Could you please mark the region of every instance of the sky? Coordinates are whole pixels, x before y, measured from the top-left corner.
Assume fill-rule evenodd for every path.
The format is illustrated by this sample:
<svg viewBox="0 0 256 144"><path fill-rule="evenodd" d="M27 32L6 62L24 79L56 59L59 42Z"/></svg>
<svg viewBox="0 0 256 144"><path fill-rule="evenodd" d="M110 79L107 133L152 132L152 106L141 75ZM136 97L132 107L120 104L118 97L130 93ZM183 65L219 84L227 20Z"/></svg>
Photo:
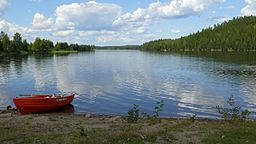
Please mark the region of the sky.
<svg viewBox="0 0 256 144"><path fill-rule="evenodd" d="M49 39L55 42L64 42L84 44L105 45L119 45L142 44L148 41L159 39L173 38L178 38L211 26L215 24L230 20L234 17L246 16L251 15L256 15L256 0L88 0L4 0L0 0L0 31L4 31L11 37L17 32L21 34L23 38L31 42L37 37Z"/></svg>

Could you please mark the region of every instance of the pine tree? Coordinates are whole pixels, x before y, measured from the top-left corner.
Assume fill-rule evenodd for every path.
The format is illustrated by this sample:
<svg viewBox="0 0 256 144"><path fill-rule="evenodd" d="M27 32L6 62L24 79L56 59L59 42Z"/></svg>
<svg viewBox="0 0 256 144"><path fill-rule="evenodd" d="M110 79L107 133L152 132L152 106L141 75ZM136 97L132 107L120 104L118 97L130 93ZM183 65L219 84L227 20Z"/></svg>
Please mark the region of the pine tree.
<svg viewBox="0 0 256 144"><path fill-rule="evenodd" d="M212 27L210 27L184 37L177 39L167 39L163 40L161 39L145 43L140 47L141 50L164 51L168 50L169 51L177 51L175 50L182 51L186 50L193 51L193 50L200 51L256 51L256 16L250 16L246 17L235 18L228 22L224 22L221 24L216 24Z"/></svg>

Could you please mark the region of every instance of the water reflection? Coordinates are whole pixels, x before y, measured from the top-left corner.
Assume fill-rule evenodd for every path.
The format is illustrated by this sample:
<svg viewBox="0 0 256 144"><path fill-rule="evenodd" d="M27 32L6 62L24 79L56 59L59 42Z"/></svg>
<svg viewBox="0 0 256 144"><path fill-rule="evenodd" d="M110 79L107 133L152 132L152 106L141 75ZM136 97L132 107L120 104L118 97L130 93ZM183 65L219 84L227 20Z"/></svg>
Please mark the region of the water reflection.
<svg viewBox="0 0 256 144"><path fill-rule="evenodd" d="M245 107L255 110L256 103L255 98L256 88L255 90L256 74L255 69L254 56L248 55L249 61L245 56L241 56L243 60L238 62L232 54L229 60L228 54L223 54L218 57L214 54L204 56L195 54L172 54L150 53L142 52L135 50L100 50L90 53L81 53L65 55L39 55L20 58L9 59L1 58L0 65L0 102L1 106L12 104L12 97L21 93L51 93L70 92L74 91L79 94L73 102L76 112L90 112L108 114L126 114L127 110L135 103L140 105L141 110L151 114L156 102L164 99L165 107L162 116L180 116L196 114L203 117L217 117L215 106L224 104L227 97L233 95Z"/></svg>
<svg viewBox="0 0 256 144"><path fill-rule="evenodd" d="M256 63L256 53L254 52L243 52L239 53L235 52L234 53L230 52L196 52L182 52L184 53L179 53L179 54L187 56L197 57L211 59L215 61L227 63L232 64L240 64L251 65L255 65Z"/></svg>

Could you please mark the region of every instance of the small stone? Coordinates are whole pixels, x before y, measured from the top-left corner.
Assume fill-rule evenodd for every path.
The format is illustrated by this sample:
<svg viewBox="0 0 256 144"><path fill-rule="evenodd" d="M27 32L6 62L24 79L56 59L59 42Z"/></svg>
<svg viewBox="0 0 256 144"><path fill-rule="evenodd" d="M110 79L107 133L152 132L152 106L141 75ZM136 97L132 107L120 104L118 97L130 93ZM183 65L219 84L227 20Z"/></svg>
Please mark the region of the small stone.
<svg viewBox="0 0 256 144"><path fill-rule="evenodd" d="M85 117L88 118L92 118L92 115L90 114L86 114Z"/></svg>

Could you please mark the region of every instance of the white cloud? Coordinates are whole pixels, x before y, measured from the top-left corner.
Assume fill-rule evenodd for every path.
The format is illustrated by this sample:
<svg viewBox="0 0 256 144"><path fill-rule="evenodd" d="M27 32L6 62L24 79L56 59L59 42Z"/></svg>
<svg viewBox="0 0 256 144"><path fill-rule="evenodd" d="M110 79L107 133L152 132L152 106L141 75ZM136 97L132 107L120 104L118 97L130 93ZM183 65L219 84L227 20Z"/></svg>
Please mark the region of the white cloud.
<svg viewBox="0 0 256 144"><path fill-rule="evenodd" d="M150 25L157 21L161 19L186 17L194 15L199 15L203 11L211 4L217 2L223 2L226 0L173 0L168 3L155 2L150 4L147 8L139 8L131 13L126 13L122 14L122 9L119 5L111 3L99 3L95 1L91 1L82 3L74 3L62 5L57 7L55 13L55 24L51 18L45 18L44 15L37 13L35 14L33 22L33 28L42 29L48 29L52 27L53 32L52 33L53 36L57 36L66 37L75 32L78 32L79 35L86 35L92 31L102 33L102 30L109 31L113 31L126 33L127 35L140 34L146 33ZM105 42L110 40L107 38L98 38L97 42L98 41Z"/></svg>
<svg viewBox="0 0 256 144"><path fill-rule="evenodd" d="M141 9L143 8L138 8L138 9L131 13L126 13L121 16L116 20L113 23L114 26L119 26L123 28L127 28L131 27L135 28L143 26L147 26L161 19L167 19L182 18L197 15L199 15L208 8L209 5L215 3L222 3L226 1L224 0L173 0L168 3L163 3L159 1L157 2L151 3L147 8Z"/></svg>
<svg viewBox="0 0 256 144"><path fill-rule="evenodd" d="M103 43L110 42L114 39L113 38L112 36L100 36L96 38L96 41L100 43Z"/></svg>
<svg viewBox="0 0 256 144"><path fill-rule="evenodd" d="M19 25L8 22L4 20L0 20L0 30L5 32L8 33L9 36L11 36L15 34L17 32L19 32L22 36L23 38L31 40L32 36L33 38L32 34L33 36L37 31L34 30L34 29L26 27L19 26Z"/></svg>
<svg viewBox="0 0 256 144"><path fill-rule="evenodd" d="M92 36L105 35L113 35L118 33L115 31L101 30L99 31L79 31L78 34L80 37L88 37Z"/></svg>
<svg viewBox="0 0 256 144"><path fill-rule="evenodd" d="M53 32L53 36L57 36L64 37L71 35L73 32L74 34L74 30L64 30L60 31L57 31Z"/></svg>
<svg viewBox="0 0 256 144"><path fill-rule="evenodd" d="M147 29L143 24L135 17L130 21L138 21L137 27L132 26L132 25L122 29L114 24L113 26L113 22L121 16L122 12L122 8L118 5L114 4L98 3L94 1L90 1L85 3L74 3L60 6L56 8L55 17L56 15L55 23L53 27L52 36L59 36L63 38L70 37L74 37L82 39L89 39L99 43L116 42L134 42L139 40L138 35L146 33ZM134 12L135 15L137 14L139 18L141 16L139 9L138 11Z"/></svg>
<svg viewBox="0 0 256 144"><path fill-rule="evenodd" d="M142 27L139 27L134 30L134 33L142 34L146 32L146 27L144 26L140 26Z"/></svg>
<svg viewBox="0 0 256 144"><path fill-rule="evenodd" d="M88 42L107 43L118 43L123 42L124 44L139 43L155 39L155 35L149 32L151 25L157 23L161 20L168 19L182 18L199 15L204 11L212 4L225 2L225 0L171 0L168 2L154 2L150 4L145 8L139 8L132 12L122 13L122 9L119 5L112 3L101 3L94 1L66 4L58 6L55 11L53 16L49 18L40 13L35 13L32 23L32 27L23 27L4 21L0 21L0 30L2 27L11 34L17 32L29 36L32 32L34 37L39 36L48 38L54 41L60 41L88 43ZM171 33L180 33L180 30L172 28ZM8 0L0 0L0 4L3 2ZM30 0L39 2L40 0ZM0 5L1 8L3 5ZM1 15L1 9L0 10Z"/></svg>
<svg viewBox="0 0 256 144"><path fill-rule="evenodd" d="M36 13L34 16L32 24L33 26L33 28L38 29L48 29L52 27L53 23L53 19L50 18L46 19L44 15L39 13Z"/></svg>
<svg viewBox="0 0 256 144"><path fill-rule="evenodd" d="M226 1L224 0L172 0L170 3L166 4L160 3L162 2L157 2L150 5L148 9L149 13L149 15L157 17L166 18L186 17L187 17L195 15L198 15L203 11L207 9L210 4L215 3L221 3Z"/></svg>
<svg viewBox="0 0 256 144"><path fill-rule="evenodd" d="M241 10L242 15L248 16L252 15L256 15L256 0L245 0L245 1L247 5Z"/></svg>
<svg viewBox="0 0 256 144"><path fill-rule="evenodd" d="M116 19L118 18L121 13L121 8L120 6L116 4L106 3L98 3L94 1L88 1L90 2L80 3L75 3L64 5L57 7L56 12L56 28L62 29L66 29L87 30L94 30L111 29L112 27L112 22Z"/></svg>
<svg viewBox="0 0 256 144"><path fill-rule="evenodd" d="M49 18L45 17L42 13L35 13L34 16L31 27L25 27L12 23L8 22L4 20L0 20L0 29L6 32L11 38L15 32L19 32L23 37L25 39L32 41L37 37L40 37L53 40L54 42L61 41L66 41L72 43L76 42L79 43L86 43L95 44L96 42L101 43L117 43L122 42L125 44L129 44L148 41L148 39L154 37L145 31L148 29L144 26L139 24L137 28L129 28L129 31L127 30L118 29L116 26L113 26L113 22L122 14L122 9L119 5L113 4L98 3L94 1L91 1L83 3L74 3L70 4L62 5L56 8L54 17ZM3 1L0 0L1 4L0 6L3 7Z"/></svg>
<svg viewBox="0 0 256 144"><path fill-rule="evenodd" d="M4 14L3 13L6 7L7 7L8 1L6 0L0 0L0 16Z"/></svg>
<svg viewBox="0 0 256 144"><path fill-rule="evenodd" d="M4 21L5 20L0 20L0 28L1 30L9 32L11 34L13 34L17 32L24 33L33 33L36 32L32 29L27 27L22 27L18 25Z"/></svg>

